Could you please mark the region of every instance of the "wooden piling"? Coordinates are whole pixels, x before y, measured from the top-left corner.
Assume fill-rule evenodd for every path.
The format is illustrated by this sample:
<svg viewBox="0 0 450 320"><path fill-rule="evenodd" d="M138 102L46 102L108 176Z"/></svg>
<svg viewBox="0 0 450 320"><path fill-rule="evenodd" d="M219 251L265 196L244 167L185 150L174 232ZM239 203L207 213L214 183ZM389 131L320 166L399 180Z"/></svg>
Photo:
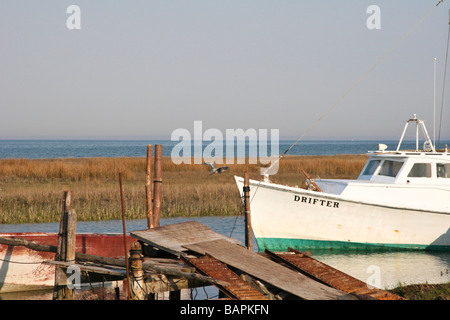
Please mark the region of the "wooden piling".
<svg viewBox="0 0 450 320"><path fill-rule="evenodd" d="M131 243L130 256L130 262L132 277L130 288L131 290L131 296L130 294L132 300L145 300L144 281L144 276L142 258L142 245L136 241Z"/></svg>
<svg viewBox="0 0 450 320"><path fill-rule="evenodd" d="M72 192L70 191L64 191L63 195L62 204L62 209L60 217L59 235L58 240L58 250L56 255L55 260L62 261L65 255L66 249L66 235L64 231L66 230L66 223L65 216L67 212L69 212L72 208Z"/></svg>
<svg viewBox="0 0 450 320"><path fill-rule="evenodd" d="M153 213L154 219L153 223L154 227L158 227L160 223L161 208L162 198L162 145L157 144L155 147L155 155L154 174L154 178L153 193L154 197L153 204Z"/></svg>
<svg viewBox="0 0 450 320"><path fill-rule="evenodd" d="M252 243L252 236L251 221L250 200L250 194L249 175L248 171L245 171L244 176L244 184L243 191L244 195L245 215L245 244L247 248L251 251L253 250Z"/></svg>
<svg viewBox="0 0 450 320"><path fill-rule="evenodd" d="M75 262L76 235L76 215L75 210L72 209L72 195L71 191L65 191L63 197L63 202L58 239L58 245L55 260L73 263ZM55 285L53 295L53 299L57 300L68 299L73 299L73 290L67 287L67 275L63 268L57 267L55 270Z"/></svg>
<svg viewBox="0 0 450 320"><path fill-rule="evenodd" d="M126 236L125 215L124 204L123 200L123 196L122 177L120 172L119 174L120 194L121 199L122 219L123 233L124 249L124 253L126 264L126 269L127 277L126 281L127 295L128 299L130 299L130 288L129 269L128 254Z"/></svg>
<svg viewBox="0 0 450 320"><path fill-rule="evenodd" d="M152 196L151 175L151 171L152 149L152 145L148 145L147 148L146 174L146 182L145 186L146 194L146 200L147 218L148 229L155 227L154 223L154 219L152 207Z"/></svg>
<svg viewBox="0 0 450 320"><path fill-rule="evenodd" d="M65 261L68 262L74 263L75 261L76 243L76 214L75 210L71 209L67 214L67 234L66 238L67 243L66 248L66 254Z"/></svg>

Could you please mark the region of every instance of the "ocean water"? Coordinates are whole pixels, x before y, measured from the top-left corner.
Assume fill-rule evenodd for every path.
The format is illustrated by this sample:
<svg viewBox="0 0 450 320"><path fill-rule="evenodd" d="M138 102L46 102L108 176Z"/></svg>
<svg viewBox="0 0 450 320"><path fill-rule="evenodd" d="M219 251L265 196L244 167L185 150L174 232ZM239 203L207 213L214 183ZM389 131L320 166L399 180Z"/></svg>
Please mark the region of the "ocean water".
<svg viewBox="0 0 450 320"><path fill-rule="evenodd" d="M113 157L145 157L148 143L154 145L159 144L163 145L163 156L172 156L172 150L176 147L175 155L186 156L183 152L178 152L180 148L180 142L167 140L0 140L0 159L20 158L31 159L68 158ZM399 141L342 140L301 140L290 149L287 155L326 155L349 154L363 154L377 149L378 142L388 145L388 150L395 150ZM246 156L253 154L258 156L282 154L294 144L294 140L279 140L278 150L272 150L269 140L266 153L261 145L237 142L228 144L233 147L227 151L227 146L224 142L223 147L216 150L226 156L228 152L232 152L232 156L240 156L244 150ZM211 142L204 141L202 145L202 151L197 151L193 142L189 153L193 156L203 155L207 147L212 148ZM415 141L404 141L401 149L415 149ZM440 146L450 145L450 141L441 141Z"/></svg>

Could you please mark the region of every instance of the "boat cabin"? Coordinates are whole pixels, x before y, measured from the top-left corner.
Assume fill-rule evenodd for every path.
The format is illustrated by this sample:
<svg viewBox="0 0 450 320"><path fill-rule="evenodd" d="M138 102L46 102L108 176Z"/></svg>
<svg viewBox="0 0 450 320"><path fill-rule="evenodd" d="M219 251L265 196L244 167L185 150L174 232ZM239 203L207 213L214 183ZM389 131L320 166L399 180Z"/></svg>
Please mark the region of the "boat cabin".
<svg viewBox="0 0 450 320"><path fill-rule="evenodd" d="M431 153L399 152L393 153L386 153L371 155L358 178L358 180L368 180L372 182L391 183L410 183L417 182L425 184L431 183L436 184L450 184L450 157L448 153Z"/></svg>
<svg viewBox="0 0 450 320"><path fill-rule="evenodd" d="M387 145L379 145L378 151L368 152L369 158L357 180L333 179L317 179L315 182L322 192L360 201L424 209L448 213L450 209L450 154L447 148L440 152L436 151L428 136L422 122L415 117L409 121L414 121L422 125L427 138L422 151L418 149L418 138L416 144L416 150L400 150L403 134L396 151L386 151Z"/></svg>
<svg viewBox="0 0 450 320"><path fill-rule="evenodd" d="M386 151L387 146L383 144L378 144L378 150L374 152L369 152L370 157L357 180L368 180L372 182L395 183L406 183L417 182L426 184L430 183L437 184L450 184L450 173L450 157L447 148L442 152L437 152L429 136L423 121L417 118L415 114L413 118L407 121L398 145L396 151ZM408 126L412 122L416 122L416 150L410 150L400 151L401 145ZM423 150L419 150L419 128L421 128L425 137L425 141L423 145Z"/></svg>

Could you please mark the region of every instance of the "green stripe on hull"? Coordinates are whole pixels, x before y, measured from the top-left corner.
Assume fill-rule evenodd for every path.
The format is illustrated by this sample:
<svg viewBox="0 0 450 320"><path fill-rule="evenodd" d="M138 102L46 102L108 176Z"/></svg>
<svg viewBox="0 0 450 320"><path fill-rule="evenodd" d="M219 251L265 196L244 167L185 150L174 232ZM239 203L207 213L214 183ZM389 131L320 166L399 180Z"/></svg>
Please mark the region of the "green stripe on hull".
<svg viewBox="0 0 450 320"><path fill-rule="evenodd" d="M264 251L264 249L268 249L272 251L287 251L288 248L292 248L298 250L331 250L329 249L338 250L384 250L418 250L441 251L450 251L450 246L425 245L407 244L386 244L366 243L362 243L338 241L314 240L298 239L272 238L257 238L256 240L260 251Z"/></svg>

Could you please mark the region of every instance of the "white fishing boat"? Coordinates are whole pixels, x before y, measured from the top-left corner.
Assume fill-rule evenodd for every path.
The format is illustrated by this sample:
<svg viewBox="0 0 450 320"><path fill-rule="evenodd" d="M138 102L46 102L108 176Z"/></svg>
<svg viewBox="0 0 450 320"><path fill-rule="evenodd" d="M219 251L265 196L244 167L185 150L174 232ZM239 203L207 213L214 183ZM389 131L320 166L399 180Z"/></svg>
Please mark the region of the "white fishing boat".
<svg viewBox="0 0 450 320"><path fill-rule="evenodd" d="M288 247L301 250L330 249L389 249L450 250L450 155L447 149L437 152L429 137L423 122L415 116L406 123L396 151L388 151L386 145L380 144L377 151L369 152L367 162L357 180L327 179L307 180L309 187L306 189L275 184L268 181L250 180L251 224L253 232L260 250L286 251ZM416 122L416 150L400 150L407 126L412 122ZM425 140L423 148L419 150L419 126L423 129ZM239 190L243 190L244 178L235 177Z"/></svg>

